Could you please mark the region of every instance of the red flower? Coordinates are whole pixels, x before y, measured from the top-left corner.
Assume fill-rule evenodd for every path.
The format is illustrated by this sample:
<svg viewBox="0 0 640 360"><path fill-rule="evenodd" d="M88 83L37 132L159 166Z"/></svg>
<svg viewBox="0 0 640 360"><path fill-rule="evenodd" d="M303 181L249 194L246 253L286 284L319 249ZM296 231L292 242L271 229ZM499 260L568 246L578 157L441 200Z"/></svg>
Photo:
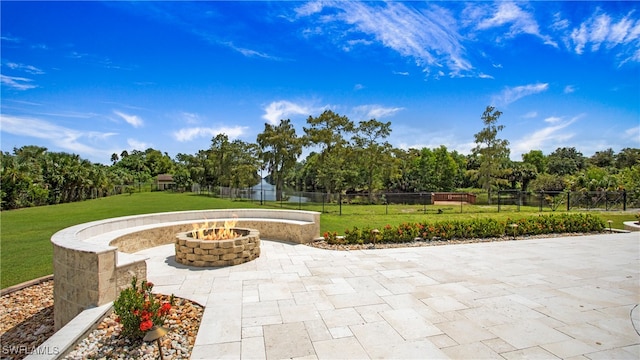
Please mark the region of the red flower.
<svg viewBox="0 0 640 360"><path fill-rule="evenodd" d="M150 320L151 315L148 311L144 310L142 313L141 318L143 321L147 321Z"/></svg>
<svg viewBox="0 0 640 360"><path fill-rule="evenodd" d="M114 320L118 323L120 323L121 319L120 321L120 317L118 317Z"/></svg>
<svg viewBox="0 0 640 360"><path fill-rule="evenodd" d="M153 324L151 320L147 320L140 323L140 330L142 331L146 331L152 328L153 326Z"/></svg>
<svg viewBox="0 0 640 360"><path fill-rule="evenodd" d="M169 303L164 303L161 307L160 309L160 313L163 314L164 314L168 313L171 308L171 304Z"/></svg>
<svg viewBox="0 0 640 360"><path fill-rule="evenodd" d="M150 288L154 286L155 285L151 282L147 282L146 285L149 289Z"/></svg>

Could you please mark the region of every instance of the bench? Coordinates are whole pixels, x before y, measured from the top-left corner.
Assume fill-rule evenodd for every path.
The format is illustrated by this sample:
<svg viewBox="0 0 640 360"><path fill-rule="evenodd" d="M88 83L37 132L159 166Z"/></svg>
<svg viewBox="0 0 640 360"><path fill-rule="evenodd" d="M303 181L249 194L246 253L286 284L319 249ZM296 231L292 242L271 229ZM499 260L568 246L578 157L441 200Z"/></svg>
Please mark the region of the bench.
<svg viewBox="0 0 640 360"><path fill-rule="evenodd" d="M261 238L299 243L308 243L320 236L320 214L316 212L292 210L235 209L170 212L130 216L102 220L81 224L64 229L54 234L51 239L53 246L54 288L54 318L56 331L61 328L84 310L106 304L115 300L119 292L130 284L133 277L146 281L146 258L133 253L148 248L173 243L177 233L191 230L194 223L217 222L220 226L225 220L238 219L237 227L258 229Z"/></svg>

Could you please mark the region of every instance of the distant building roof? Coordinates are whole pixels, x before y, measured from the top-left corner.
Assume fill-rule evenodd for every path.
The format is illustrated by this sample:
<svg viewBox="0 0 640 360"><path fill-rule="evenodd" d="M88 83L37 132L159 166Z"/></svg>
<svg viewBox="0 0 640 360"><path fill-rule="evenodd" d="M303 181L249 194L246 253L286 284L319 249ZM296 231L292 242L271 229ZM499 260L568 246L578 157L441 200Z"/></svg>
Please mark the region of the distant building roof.
<svg viewBox="0 0 640 360"><path fill-rule="evenodd" d="M162 181L167 182L172 182L173 180L173 176L170 174L159 174L157 177L157 181L160 182Z"/></svg>

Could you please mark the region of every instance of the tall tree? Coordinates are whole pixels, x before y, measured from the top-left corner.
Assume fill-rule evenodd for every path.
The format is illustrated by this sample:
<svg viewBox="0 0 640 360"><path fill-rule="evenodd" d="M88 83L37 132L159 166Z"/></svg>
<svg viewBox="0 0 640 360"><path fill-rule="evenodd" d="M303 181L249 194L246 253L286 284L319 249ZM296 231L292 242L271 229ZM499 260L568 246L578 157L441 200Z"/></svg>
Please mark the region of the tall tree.
<svg viewBox="0 0 640 360"><path fill-rule="evenodd" d="M519 184L521 191L526 192L529 185L531 181L535 179L538 175L536 168L533 164L524 162L513 162L511 166L508 170L506 175L508 180L511 184L511 189L517 189Z"/></svg>
<svg viewBox="0 0 640 360"><path fill-rule="evenodd" d="M354 171L353 167L347 162L345 162L346 157L351 153L347 148L348 142L346 136L354 131L354 123L345 116L342 116L330 110L326 110L320 116L316 117L309 116L307 120L308 127L304 127L305 136L303 137L305 145L310 146L319 146L321 150L317 163L318 169L318 184L325 189L329 195L336 191L342 191L346 186L347 179L351 177L350 173Z"/></svg>
<svg viewBox="0 0 640 360"><path fill-rule="evenodd" d="M636 165L640 165L640 149L636 148L624 148L616 155L615 164L618 169L630 168Z"/></svg>
<svg viewBox="0 0 640 360"><path fill-rule="evenodd" d="M527 153L522 154L523 163L529 164L535 167L537 173L541 174L546 172L547 161L546 157L541 150L531 150Z"/></svg>
<svg viewBox="0 0 640 360"><path fill-rule="evenodd" d="M211 145L207 153L207 158L205 175L210 185L217 186L229 186L228 175L231 165L228 152L230 144L228 135L221 133L212 138Z"/></svg>
<svg viewBox="0 0 640 360"><path fill-rule="evenodd" d="M353 138L356 154L356 159L362 171L363 177L363 186L369 195L369 201L372 202L373 191L376 190L375 183L381 184L381 174L383 166L390 162L389 151L391 146L388 142L379 142L388 137L391 132L391 122L383 123L374 119L366 121L361 121L356 129Z"/></svg>
<svg viewBox="0 0 640 360"><path fill-rule="evenodd" d="M257 144L244 142L244 141L236 139L230 144L228 153L230 168L228 172L229 186L238 189L250 187L259 183L259 177L258 173L260 165L259 155L260 150Z"/></svg>
<svg viewBox="0 0 640 360"><path fill-rule="evenodd" d="M384 175L387 190L402 192L411 192L417 190L420 177L417 173L415 163L420 157L420 153L417 149L411 148L405 151L405 150L397 148L391 148L390 165L383 168Z"/></svg>
<svg viewBox="0 0 640 360"><path fill-rule="evenodd" d="M577 151L575 147L561 147L563 148L558 148L552 153L548 157L547 169L548 173L562 176L565 175L572 175L586 168L586 160L581 152Z"/></svg>
<svg viewBox="0 0 640 360"><path fill-rule="evenodd" d="M498 133L503 130L504 125L496 125L502 113L492 106L487 106L481 118L485 127L479 132L474 135L477 146L471 150L473 153L478 155L480 165L477 174L478 182L489 194L488 200L491 204L491 191L493 186L497 184L497 180L501 177L504 167L509 161L509 157L510 151L508 147L509 141L498 138Z"/></svg>
<svg viewBox="0 0 640 360"><path fill-rule="evenodd" d="M258 134L257 141L262 153L262 158L276 186L276 201L281 199L284 186L284 182L287 172L291 171L295 167L298 156L302 153L302 143L289 119L285 120L281 120L277 126L265 123L265 128L263 132Z"/></svg>
<svg viewBox="0 0 640 360"><path fill-rule="evenodd" d="M611 167L615 165L615 154L612 148L608 148L607 150L603 151L596 151L592 157L588 161L591 165L603 168Z"/></svg>

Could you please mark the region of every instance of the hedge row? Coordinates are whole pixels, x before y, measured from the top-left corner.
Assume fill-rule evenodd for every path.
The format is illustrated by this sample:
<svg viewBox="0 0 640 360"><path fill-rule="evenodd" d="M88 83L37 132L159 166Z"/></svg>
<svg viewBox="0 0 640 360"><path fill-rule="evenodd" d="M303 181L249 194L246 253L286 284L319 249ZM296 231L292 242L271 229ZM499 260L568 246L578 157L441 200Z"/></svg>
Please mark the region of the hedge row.
<svg viewBox="0 0 640 360"><path fill-rule="evenodd" d="M532 216L518 219L507 219L503 221L487 218L451 221L410 223L405 223L395 226L387 225L381 229L374 229L370 227L346 229L343 237L339 237L336 232L324 232L324 238L330 244L361 244L377 242L394 243L410 242L419 239L425 241L437 241L457 239L486 238L508 236L535 235L557 233L598 232L605 230L605 222L598 216L590 214L573 213L571 214L547 215Z"/></svg>

